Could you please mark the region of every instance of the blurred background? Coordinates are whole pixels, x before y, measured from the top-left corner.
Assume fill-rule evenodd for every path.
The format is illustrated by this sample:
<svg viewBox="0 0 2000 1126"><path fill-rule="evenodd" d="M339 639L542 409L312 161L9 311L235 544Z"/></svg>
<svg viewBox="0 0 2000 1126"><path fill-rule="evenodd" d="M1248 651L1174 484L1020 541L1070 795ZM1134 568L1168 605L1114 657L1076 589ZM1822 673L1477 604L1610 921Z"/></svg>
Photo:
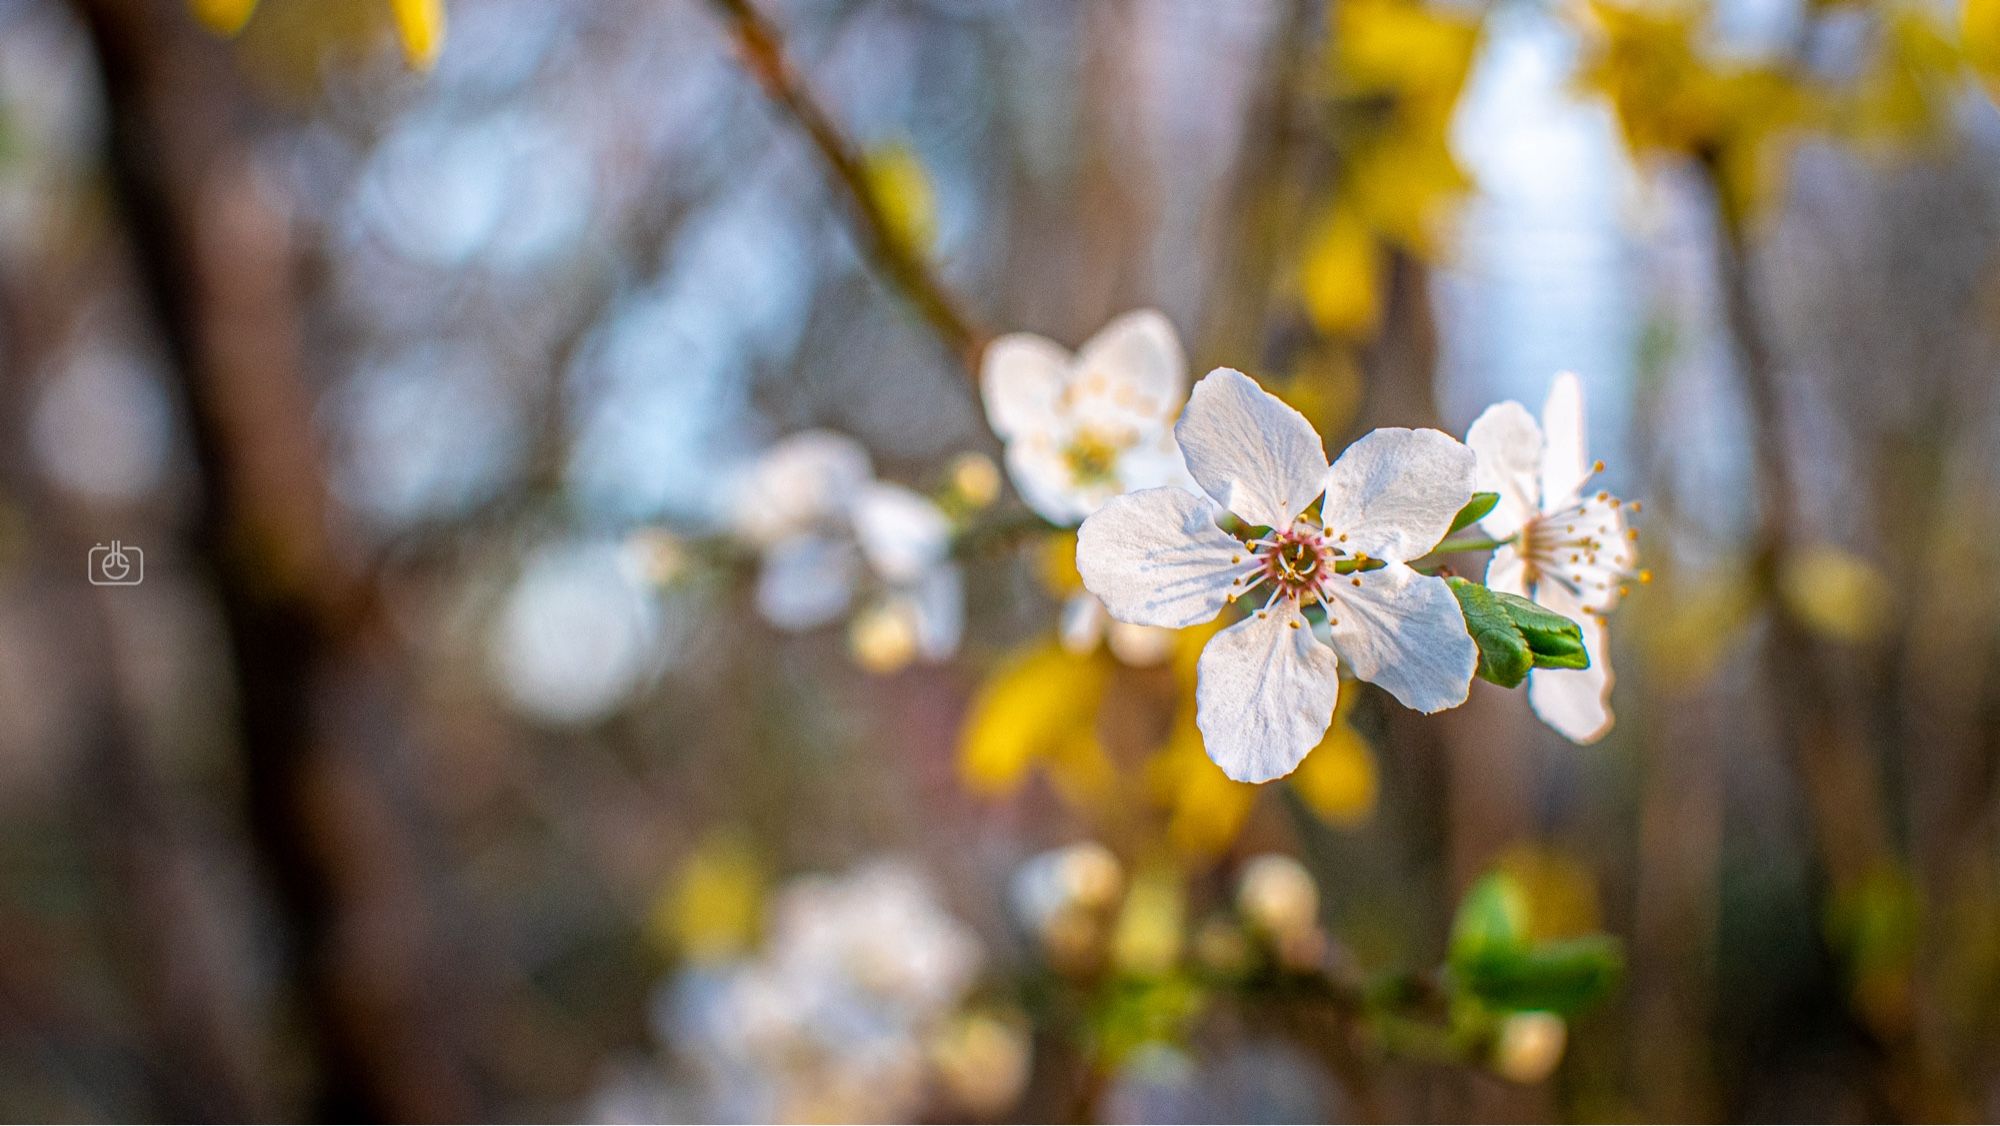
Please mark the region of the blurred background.
<svg viewBox="0 0 2000 1126"><path fill-rule="evenodd" d="M2000 9L1923 0L1242 0L755 0L0 0L0 1116L19 1119L1559 1120L1990 1120L2000 1116L2000 507L2000 117L1978 75L2000 75ZM1030 329L1074 348L1119 312L1163 309L1199 372L1237 365L1305 411L1335 450L1376 424L1463 428L1496 399L1539 405L1554 371L1580 371L1607 489L1644 502L1642 549L1654 577L1613 619L1616 730L1575 748L1492 684L1438 718L1350 686L1332 733L1292 781L1250 789L1215 772L1191 732L1193 635L1154 650L1056 643L1073 538L1033 518L1005 483L972 380L990 334ZM737 484L776 440L810 428L844 433L951 522L964 628L933 645L894 601L844 600L818 629L763 618ZM113 540L144 569L136 585L88 582ZM1512 986L1476 972L1499 949Z"/></svg>

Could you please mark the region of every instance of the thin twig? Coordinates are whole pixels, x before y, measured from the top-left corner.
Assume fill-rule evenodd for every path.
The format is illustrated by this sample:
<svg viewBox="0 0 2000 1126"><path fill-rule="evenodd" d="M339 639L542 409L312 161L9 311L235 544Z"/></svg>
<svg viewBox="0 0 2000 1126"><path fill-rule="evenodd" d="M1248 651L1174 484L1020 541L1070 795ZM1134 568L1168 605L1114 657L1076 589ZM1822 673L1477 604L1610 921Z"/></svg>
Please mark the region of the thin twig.
<svg viewBox="0 0 2000 1126"><path fill-rule="evenodd" d="M985 335L974 326L914 248L898 234L873 191L859 153L804 84L787 57L781 33L747 0L710 0L726 24L743 64L795 127L808 138L828 178L845 199L850 228L869 262L924 320L975 382Z"/></svg>

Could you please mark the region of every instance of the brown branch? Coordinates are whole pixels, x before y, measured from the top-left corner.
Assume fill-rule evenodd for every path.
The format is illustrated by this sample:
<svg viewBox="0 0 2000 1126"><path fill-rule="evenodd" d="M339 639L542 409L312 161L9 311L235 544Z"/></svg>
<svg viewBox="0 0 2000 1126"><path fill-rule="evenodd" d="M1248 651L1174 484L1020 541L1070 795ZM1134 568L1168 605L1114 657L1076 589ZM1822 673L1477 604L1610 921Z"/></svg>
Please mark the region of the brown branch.
<svg viewBox="0 0 2000 1126"><path fill-rule="evenodd" d="M466 962L440 951L422 872L413 855L408 805L395 790L399 668L379 606L336 538L312 424L290 225L248 163L241 98L220 46L200 36L175 0L74 0L94 51L105 102L105 161L117 218L130 248L137 292L161 337L169 379L186 417L200 492L190 551L212 586L226 633L249 832L271 891L285 945L286 998L296 1009L317 1117L369 1120L465 1120L476 1115L465 1044L442 995Z"/></svg>
<svg viewBox="0 0 2000 1126"><path fill-rule="evenodd" d="M742 63L796 128L806 135L830 182L845 200L850 229L872 266L924 320L975 383L979 357L987 336L975 327L913 247L897 233L873 191L860 154L813 95L787 57L781 33L747 0L710 0L728 27Z"/></svg>
<svg viewBox="0 0 2000 1126"><path fill-rule="evenodd" d="M1750 221L1726 183L1721 152L1712 149L1696 154L1717 219L1716 266L1730 339L1752 427L1760 515L1749 566L1752 582L1766 609L1768 625L1761 658L1774 696L1780 735L1804 799L1811 834L1835 901L1865 892L1870 881L1900 869L1881 793L1880 771L1870 759L1853 702L1829 674L1818 638L1785 597L1783 584L1794 556L1799 507L1797 485L1788 460L1787 439L1790 432L1779 375L1781 365L1765 331L1757 291ZM1883 1094L1898 1115L1910 1121L1960 1118L1964 1110L1938 1066L1938 1056L1925 1037L1918 984L1913 972L1901 983L1908 1003L1855 1011L1882 1046Z"/></svg>

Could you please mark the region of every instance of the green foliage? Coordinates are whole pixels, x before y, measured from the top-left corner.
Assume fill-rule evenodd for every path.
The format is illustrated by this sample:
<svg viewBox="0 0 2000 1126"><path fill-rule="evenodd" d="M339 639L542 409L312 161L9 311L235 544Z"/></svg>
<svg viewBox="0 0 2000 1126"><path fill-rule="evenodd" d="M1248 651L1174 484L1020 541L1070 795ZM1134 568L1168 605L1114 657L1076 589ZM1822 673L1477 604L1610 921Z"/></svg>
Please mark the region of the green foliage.
<svg viewBox="0 0 2000 1126"><path fill-rule="evenodd" d="M1456 516L1446 534L1451 535L1469 526L1490 513L1499 500L1499 494L1492 492L1478 492L1473 494L1469 501Z"/></svg>
<svg viewBox="0 0 2000 1126"><path fill-rule="evenodd" d="M1483 585L1453 576L1446 581L1458 599L1469 631L1480 651L1478 676L1507 688L1518 687L1532 668L1580 669L1588 667L1589 659L1583 644L1581 628L1576 622L1519 596L1493 591Z"/></svg>
<svg viewBox="0 0 2000 1126"><path fill-rule="evenodd" d="M1509 1012L1542 1011L1568 1016L1590 1006L1614 989L1623 970L1622 950L1616 940L1602 933L1557 939L1538 939L1532 931L1529 900L1516 880L1503 873L1492 873L1475 884L1460 905L1452 934L1447 964L1455 987L1487 1009Z"/></svg>

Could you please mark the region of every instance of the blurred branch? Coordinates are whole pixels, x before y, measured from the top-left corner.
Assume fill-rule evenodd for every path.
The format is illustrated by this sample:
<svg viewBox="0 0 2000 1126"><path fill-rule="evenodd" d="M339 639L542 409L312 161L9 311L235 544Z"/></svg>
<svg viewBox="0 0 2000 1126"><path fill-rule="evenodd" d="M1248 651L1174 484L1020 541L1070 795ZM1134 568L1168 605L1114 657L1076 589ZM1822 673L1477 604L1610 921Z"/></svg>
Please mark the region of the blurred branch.
<svg viewBox="0 0 2000 1126"><path fill-rule="evenodd" d="M472 1090L440 991L465 960L441 957L428 926L430 895L412 857L408 802L392 791L390 756L401 742L396 715L397 671L376 600L337 544L314 437L289 221L250 162L241 135L242 102L220 46L197 35L181 5L169 0L74 0L90 35L105 99L105 164L142 299L152 315L191 437L200 492L192 549L212 580L228 641L250 833L278 907L318 1115L366 1120L464 1120L475 1113Z"/></svg>
<svg viewBox="0 0 2000 1126"><path fill-rule="evenodd" d="M1870 760L1852 700L1828 674L1822 645L1785 595L1784 584L1793 563L1799 508L1797 486L1788 461L1788 425L1777 356L1766 334L1758 297L1749 218L1724 181L1723 154L1710 148L1696 155L1717 218L1716 265L1736 367L1749 410L1758 487L1758 526L1749 563L1752 581L1769 615L1763 658L1788 759L1800 783L1813 838L1834 897L1827 910L1857 901L1873 880L1900 871L1883 802L1881 772ZM1856 1009L1856 1014L1881 1043L1885 1095L1901 1118L1914 1121L1961 1118L1964 1109L1936 1067L1937 1056L1924 1041L1919 986L1911 966L1897 986L1907 994L1907 1004Z"/></svg>
<svg viewBox="0 0 2000 1126"><path fill-rule="evenodd" d="M64 498L48 487L29 457L27 406L34 397L30 374L55 364L78 303L60 268L45 260L0 266L0 433L6 436L0 471L6 495L32 523L42 606L60 633L37 658L57 670L54 680L71 694L82 761L72 781L76 807L66 813L114 889L102 905L108 947L118 954L119 985L129 993L145 1034L144 1059L158 1117L210 1121L270 1118L276 1114L264 1069L270 1058L251 1030L245 1000L231 989L227 947L215 935L235 922L218 919L199 890L201 859L191 854L184 811L162 783L134 720L128 673L116 638L114 609L103 588L81 584L77 568L93 541Z"/></svg>
<svg viewBox="0 0 2000 1126"><path fill-rule="evenodd" d="M851 229L867 258L928 325L959 362L975 387L980 355L986 340L913 247L897 233L871 186L858 151L807 88L786 54L781 33L747 0L709 0L727 24L741 61L794 126L806 136L830 181L844 198Z"/></svg>

